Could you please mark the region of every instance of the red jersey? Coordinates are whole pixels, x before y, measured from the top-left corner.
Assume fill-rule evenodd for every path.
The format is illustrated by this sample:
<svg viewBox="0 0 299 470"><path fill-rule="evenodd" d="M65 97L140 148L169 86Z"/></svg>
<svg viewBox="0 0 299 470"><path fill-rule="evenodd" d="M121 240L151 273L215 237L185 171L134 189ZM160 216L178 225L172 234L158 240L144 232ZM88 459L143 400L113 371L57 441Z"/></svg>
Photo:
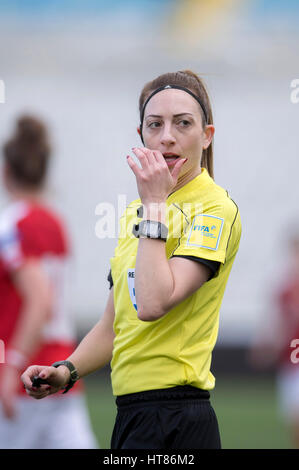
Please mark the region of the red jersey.
<svg viewBox="0 0 299 470"><path fill-rule="evenodd" d="M38 204L19 201L10 205L0 216L0 338L4 343L7 351L17 323L22 311L23 301L11 278L11 273L20 267L29 258L34 258L40 260L40 265L49 279L53 293L53 307L50 318L42 330L42 339L39 349L29 360L29 364L49 365L56 361L66 359L75 349L75 337L71 322L68 317L65 294L67 269L70 252L67 237L60 219L50 209ZM79 388L77 384L74 388Z"/></svg>
<svg viewBox="0 0 299 470"><path fill-rule="evenodd" d="M294 276L290 278L284 287L280 292L278 296L279 311L282 330L281 332L284 337L284 348L282 349L281 362L286 365L293 365L291 362L291 354L294 349L290 346L292 339L299 339L299 278Z"/></svg>

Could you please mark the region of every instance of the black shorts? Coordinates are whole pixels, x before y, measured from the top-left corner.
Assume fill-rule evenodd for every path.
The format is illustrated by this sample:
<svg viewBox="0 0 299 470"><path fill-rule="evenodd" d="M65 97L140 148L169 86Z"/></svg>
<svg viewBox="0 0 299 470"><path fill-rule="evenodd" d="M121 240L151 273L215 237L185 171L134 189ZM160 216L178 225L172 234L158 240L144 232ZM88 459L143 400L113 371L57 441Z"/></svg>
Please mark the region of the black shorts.
<svg viewBox="0 0 299 470"><path fill-rule="evenodd" d="M221 449L221 444L217 418L209 400L210 396L209 392L190 386L179 386L173 388L141 392L122 396L116 398L117 414L111 441L111 449Z"/></svg>

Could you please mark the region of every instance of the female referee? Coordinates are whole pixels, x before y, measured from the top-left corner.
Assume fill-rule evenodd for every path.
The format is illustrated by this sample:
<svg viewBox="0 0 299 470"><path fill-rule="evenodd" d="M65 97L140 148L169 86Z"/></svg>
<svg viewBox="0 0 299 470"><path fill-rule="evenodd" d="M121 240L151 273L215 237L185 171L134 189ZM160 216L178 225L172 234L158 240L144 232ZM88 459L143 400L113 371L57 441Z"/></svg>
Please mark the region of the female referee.
<svg viewBox="0 0 299 470"><path fill-rule="evenodd" d="M127 162L135 177L140 198L129 204L122 218L119 239L111 265L109 279L112 287L103 316L68 359L56 367L30 366L21 377L28 394L39 399L64 388L69 389L78 379L111 362L113 393L116 397L118 411L111 443L112 449L187 449L221 448L217 419L209 400L216 381L210 370L212 352L218 333L219 312L225 288L238 249L241 233L241 223L238 208L227 192L215 183L213 177L213 153L212 144L214 129L210 102L203 81L190 70L163 74L145 85L140 96L140 122L139 133L145 148L133 148L134 156L127 156ZM33 387L32 378L37 374L47 382L39 388Z"/></svg>

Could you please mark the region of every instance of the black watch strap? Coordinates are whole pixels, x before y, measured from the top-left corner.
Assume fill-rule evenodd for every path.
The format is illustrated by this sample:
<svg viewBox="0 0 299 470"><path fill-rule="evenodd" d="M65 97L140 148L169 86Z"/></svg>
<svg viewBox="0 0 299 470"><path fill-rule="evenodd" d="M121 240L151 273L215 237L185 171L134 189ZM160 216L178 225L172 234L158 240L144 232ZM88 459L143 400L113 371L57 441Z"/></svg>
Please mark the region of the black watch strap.
<svg viewBox="0 0 299 470"><path fill-rule="evenodd" d="M70 373L70 380L63 392L63 394L68 392L79 378L79 376L77 370L73 364L69 361L65 360L61 361L58 361L53 363L51 366L56 368L62 365L66 366L69 369Z"/></svg>

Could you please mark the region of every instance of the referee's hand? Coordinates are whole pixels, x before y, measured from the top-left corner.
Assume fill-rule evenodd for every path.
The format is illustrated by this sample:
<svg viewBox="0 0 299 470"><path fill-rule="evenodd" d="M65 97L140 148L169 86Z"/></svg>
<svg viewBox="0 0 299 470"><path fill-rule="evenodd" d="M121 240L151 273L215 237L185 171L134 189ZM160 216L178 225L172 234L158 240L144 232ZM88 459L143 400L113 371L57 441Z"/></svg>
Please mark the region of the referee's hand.
<svg viewBox="0 0 299 470"><path fill-rule="evenodd" d="M28 367L22 375L21 379L28 395L36 399L40 399L44 398L49 395L56 393L62 389L66 386L70 379L70 372L67 367L63 366L59 366L58 368L53 367L33 365L33 366ZM33 378L37 376L46 381L46 384L42 384L38 387L33 387Z"/></svg>

